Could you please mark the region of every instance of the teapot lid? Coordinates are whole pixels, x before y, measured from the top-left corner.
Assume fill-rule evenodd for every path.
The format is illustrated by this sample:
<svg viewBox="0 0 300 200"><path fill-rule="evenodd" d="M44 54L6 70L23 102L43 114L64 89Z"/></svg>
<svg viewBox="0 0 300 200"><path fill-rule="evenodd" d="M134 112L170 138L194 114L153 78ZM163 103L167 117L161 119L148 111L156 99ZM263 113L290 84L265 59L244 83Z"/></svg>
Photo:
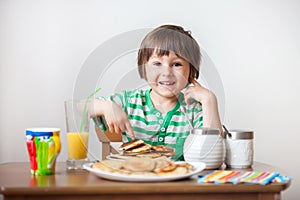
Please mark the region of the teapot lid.
<svg viewBox="0 0 300 200"><path fill-rule="evenodd" d="M216 128L211 128L203 127L201 128L195 128L191 130L191 134L204 135L220 135L220 130Z"/></svg>

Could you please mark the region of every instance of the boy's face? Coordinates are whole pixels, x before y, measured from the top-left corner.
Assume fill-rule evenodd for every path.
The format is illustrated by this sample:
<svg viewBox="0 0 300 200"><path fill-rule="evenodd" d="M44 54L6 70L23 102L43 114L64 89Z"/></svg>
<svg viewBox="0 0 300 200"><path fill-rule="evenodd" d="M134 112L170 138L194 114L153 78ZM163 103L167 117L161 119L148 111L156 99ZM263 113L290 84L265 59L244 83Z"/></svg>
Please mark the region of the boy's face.
<svg viewBox="0 0 300 200"><path fill-rule="evenodd" d="M151 56L146 64L146 79L152 89L152 93L153 92L161 97L168 98L177 97L181 90L185 88L188 83L189 76L190 70L190 64L184 59L177 56L174 52L170 52L168 56L166 55L160 57L154 52L152 56Z"/></svg>

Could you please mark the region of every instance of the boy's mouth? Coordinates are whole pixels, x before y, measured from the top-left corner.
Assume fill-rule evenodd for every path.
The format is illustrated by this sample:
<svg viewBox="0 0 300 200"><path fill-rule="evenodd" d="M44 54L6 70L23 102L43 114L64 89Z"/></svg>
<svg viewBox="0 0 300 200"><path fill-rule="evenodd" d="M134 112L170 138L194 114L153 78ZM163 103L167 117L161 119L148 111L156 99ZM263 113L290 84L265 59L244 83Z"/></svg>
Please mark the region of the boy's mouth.
<svg viewBox="0 0 300 200"><path fill-rule="evenodd" d="M159 84L163 85L170 86L175 84L175 82L167 81L159 81Z"/></svg>

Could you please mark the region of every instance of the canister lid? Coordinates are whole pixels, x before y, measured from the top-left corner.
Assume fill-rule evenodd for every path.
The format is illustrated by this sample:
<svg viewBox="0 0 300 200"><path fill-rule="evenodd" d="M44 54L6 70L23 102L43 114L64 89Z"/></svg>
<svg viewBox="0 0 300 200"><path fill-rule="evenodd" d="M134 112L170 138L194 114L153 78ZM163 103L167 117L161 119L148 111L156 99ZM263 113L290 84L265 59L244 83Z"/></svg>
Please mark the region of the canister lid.
<svg viewBox="0 0 300 200"><path fill-rule="evenodd" d="M234 130L229 130L229 133L225 132L225 138L228 139L236 140L243 139L253 139L254 137L254 132L250 130L246 130L236 129Z"/></svg>
<svg viewBox="0 0 300 200"><path fill-rule="evenodd" d="M208 128L202 127L204 128L195 128L191 130L192 135L193 134L202 135L219 135L220 133L219 129L215 128Z"/></svg>

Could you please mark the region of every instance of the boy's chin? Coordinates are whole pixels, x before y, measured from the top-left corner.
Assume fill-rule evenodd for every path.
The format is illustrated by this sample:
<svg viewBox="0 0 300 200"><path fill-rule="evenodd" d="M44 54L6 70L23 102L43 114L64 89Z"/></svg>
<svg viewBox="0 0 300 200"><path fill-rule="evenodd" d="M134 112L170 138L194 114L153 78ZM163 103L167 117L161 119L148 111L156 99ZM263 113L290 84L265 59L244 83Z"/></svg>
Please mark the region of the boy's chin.
<svg viewBox="0 0 300 200"><path fill-rule="evenodd" d="M157 92L161 95L159 96L162 96L166 98L171 98L176 96L177 97L179 95L180 91L174 91L166 90L168 91L164 90L166 91L161 91Z"/></svg>

